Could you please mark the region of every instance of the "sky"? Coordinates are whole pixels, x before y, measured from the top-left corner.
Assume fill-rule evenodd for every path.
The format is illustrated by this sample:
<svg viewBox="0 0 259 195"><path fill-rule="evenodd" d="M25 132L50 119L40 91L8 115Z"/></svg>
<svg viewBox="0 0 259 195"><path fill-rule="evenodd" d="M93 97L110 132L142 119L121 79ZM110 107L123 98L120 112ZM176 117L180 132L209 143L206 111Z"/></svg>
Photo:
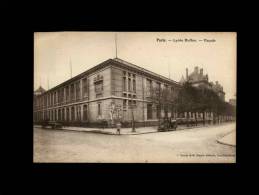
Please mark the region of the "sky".
<svg viewBox="0 0 259 195"><path fill-rule="evenodd" d="M41 86L45 89L51 88L71 78L70 63L72 67L72 77L73 77L108 59L116 57L115 34L117 35L117 57L159 74L170 78L176 81L180 81L181 77L186 75L186 67L189 71L189 75L193 71L195 66L203 69L203 73L208 75L210 81L218 81L223 87L227 101L231 98L236 98L236 33L226 32L115 32L38 32L34 34L34 90ZM210 40L210 42L204 40Z"/></svg>

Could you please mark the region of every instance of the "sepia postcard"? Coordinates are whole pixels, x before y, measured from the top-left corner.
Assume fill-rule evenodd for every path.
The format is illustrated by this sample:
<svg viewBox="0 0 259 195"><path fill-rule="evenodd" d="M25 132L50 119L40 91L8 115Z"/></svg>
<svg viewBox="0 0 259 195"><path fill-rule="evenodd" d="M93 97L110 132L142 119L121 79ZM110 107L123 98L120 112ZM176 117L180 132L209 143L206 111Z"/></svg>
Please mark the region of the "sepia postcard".
<svg viewBox="0 0 259 195"><path fill-rule="evenodd" d="M34 80L33 121L33 163L39 163L185 163L236 163L236 66L237 32L74 32L34 32Z"/></svg>

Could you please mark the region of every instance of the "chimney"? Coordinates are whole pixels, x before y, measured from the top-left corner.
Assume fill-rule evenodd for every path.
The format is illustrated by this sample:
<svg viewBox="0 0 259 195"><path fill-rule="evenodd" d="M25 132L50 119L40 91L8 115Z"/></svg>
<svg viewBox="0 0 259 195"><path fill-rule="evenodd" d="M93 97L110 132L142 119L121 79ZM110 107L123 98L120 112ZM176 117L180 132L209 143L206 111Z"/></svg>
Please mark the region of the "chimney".
<svg viewBox="0 0 259 195"><path fill-rule="evenodd" d="M198 73L198 66L196 66L195 69L195 73Z"/></svg>
<svg viewBox="0 0 259 195"><path fill-rule="evenodd" d="M200 71L200 75L203 76L203 68L201 68Z"/></svg>
<svg viewBox="0 0 259 195"><path fill-rule="evenodd" d="M186 68L186 80L188 80L188 68Z"/></svg>

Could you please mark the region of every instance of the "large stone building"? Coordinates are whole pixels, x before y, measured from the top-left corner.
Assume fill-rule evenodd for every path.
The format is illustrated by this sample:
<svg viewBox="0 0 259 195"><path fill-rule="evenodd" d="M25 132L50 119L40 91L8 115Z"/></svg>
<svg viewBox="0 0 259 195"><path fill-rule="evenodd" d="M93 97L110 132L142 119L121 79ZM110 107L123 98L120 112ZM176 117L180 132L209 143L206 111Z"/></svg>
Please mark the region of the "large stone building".
<svg viewBox="0 0 259 195"><path fill-rule="evenodd" d="M223 89L223 86L218 83L218 81L215 82L215 85L213 82L209 82L208 74L204 75L203 72L203 68L199 69L199 68L197 65L194 69L194 70L189 76L188 71L188 69L186 69L186 76L184 79L183 75L180 81L181 85L182 84L185 82L189 82L192 86L197 87L205 87L213 90L219 97L222 101L225 101L225 93Z"/></svg>
<svg viewBox="0 0 259 195"><path fill-rule="evenodd" d="M158 106L158 102L154 101L151 97L153 88L166 89L170 92L171 101L176 97L181 85L177 82L135 65L117 58L114 59L109 59L82 73L68 80L49 90L45 91L41 89L41 93L34 97L34 122L36 123L47 119L53 121L59 121L68 125L79 125L86 126L97 123L98 121L105 120L110 124L116 119L130 122L133 115L137 125L141 126L144 125L152 125L157 123L159 117L167 115L172 116L176 114L174 111L174 105L162 107Z"/></svg>

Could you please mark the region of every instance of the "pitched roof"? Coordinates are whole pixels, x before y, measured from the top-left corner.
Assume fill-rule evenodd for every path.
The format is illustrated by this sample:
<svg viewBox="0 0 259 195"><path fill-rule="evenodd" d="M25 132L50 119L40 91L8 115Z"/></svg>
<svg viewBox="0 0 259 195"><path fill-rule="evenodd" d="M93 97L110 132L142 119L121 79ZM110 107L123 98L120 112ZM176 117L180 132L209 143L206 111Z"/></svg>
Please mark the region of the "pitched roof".
<svg viewBox="0 0 259 195"><path fill-rule="evenodd" d="M115 59L108 59L87 70L72 78L65 81L50 89L47 91L51 91L58 88L59 87L63 85L65 85L70 82L74 81L83 76L86 74L92 73L93 72L99 69L108 65L112 62L116 64L127 66L127 67L132 68L136 70L141 71L149 75L151 75L157 78L162 79L168 82L176 84L176 86L180 85L181 84L177 82L168 78L153 72L141 67L126 61L118 58L113 58Z"/></svg>
<svg viewBox="0 0 259 195"><path fill-rule="evenodd" d="M124 60L117 58L116 58L112 59L112 60L123 64L127 66L138 70L153 76L164 80L171 83L178 84L179 86L179 83L175 81L164 76L158 74L146 69L136 65Z"/></svg>

